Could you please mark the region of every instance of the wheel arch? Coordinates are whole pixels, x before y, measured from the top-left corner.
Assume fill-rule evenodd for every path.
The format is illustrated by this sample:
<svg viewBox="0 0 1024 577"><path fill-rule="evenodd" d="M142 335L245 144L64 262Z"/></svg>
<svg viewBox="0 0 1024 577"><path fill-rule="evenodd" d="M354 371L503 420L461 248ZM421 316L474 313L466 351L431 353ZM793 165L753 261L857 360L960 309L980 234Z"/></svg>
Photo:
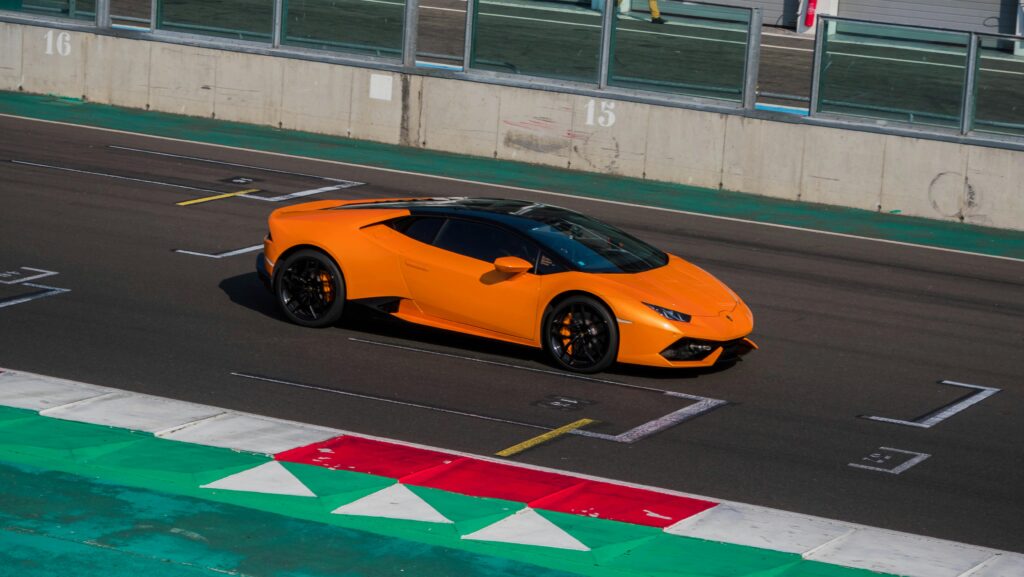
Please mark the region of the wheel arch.
<svg viewBox="0 0 1024 577"><path fill-rule="evenodd" d="M549 314L558 304L567 299L576 296L582 296L594 299L608 310L614 320L616 316L614 308L608 302L605 298L593 292L580 289L569 289L558 293L548 300L538 321L537 333L543 348L543 340L544 336L543 331Z"/></svg>
<svg viewBox="0 0 1024 577"><path fill-rule="evenodd" d="M316 251L321 253L331 260L341 273L344 280L345 275L344 270L337 258L328 250L320 246L307 243L303 243L294 245L284 250L277 258L274 264L274 275L271 282L275 281L281 269L278 264L283 262L291 255L301 250L307 249Z"/></svg>

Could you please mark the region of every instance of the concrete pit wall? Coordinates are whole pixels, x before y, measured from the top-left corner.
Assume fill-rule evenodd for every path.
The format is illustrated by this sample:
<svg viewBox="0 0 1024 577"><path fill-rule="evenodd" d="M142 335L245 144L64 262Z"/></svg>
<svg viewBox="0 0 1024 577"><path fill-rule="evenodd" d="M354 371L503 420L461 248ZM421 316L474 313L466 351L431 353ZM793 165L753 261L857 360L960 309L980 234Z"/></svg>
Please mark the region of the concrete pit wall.
<svg viewBox="0 0 1024 577"><path fill-rule="evenodd" d="M1010 229L1024 230L1024 152L790 123L438 78L406 75L345 66L96 35L0 22L0 90L53 94L107 104L266 125L416 147L692 185Z"/></svg>

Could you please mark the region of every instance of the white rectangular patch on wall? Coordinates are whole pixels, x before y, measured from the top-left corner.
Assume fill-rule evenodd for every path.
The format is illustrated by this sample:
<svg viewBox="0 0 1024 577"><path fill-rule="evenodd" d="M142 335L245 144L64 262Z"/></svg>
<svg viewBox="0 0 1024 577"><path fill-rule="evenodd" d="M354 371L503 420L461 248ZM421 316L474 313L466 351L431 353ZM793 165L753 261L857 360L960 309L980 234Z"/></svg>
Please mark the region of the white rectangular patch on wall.
<svg viewBox="0 0 1024 577"><path fill-rule="evenodd" d="M371 74L370 81L369 97L372 99L388 101L392 101L392 78L390 75L378 74Z"/></svg>

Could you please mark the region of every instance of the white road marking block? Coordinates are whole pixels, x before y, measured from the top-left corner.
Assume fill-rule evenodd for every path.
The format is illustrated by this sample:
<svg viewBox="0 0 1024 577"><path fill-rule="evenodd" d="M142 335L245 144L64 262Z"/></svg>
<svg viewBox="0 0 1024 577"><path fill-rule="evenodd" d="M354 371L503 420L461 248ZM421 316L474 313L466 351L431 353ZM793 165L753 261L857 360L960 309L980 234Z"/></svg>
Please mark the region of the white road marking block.
<svg viewBox="0 0 1024 577"><path fill-rule="evenodd" d="M860 528L848 535L835 540L809 553L803 555L804 559L912 577L959 577L990 558L996 552L990 549L891 531L869 528Z"/></svg>
<svg viewBox="0 0 1024 577"><path fill-rule="evenodd" d="M402 484L397 483L372 494L337 508L332 514L385 518L450 524L454 522L444 516L429 504Z"/></svg>
<svg viewBox="0 0 1024 577"><path fill-rule="evenodd" d="M723 503L667 527L665 531L670 534L714 541L725 542L799 554L806 553L854 530L854 526L840 522L742 504Z"/></svg>
<svg viewBox="0 0 1024 577"><path fill-rule="evenodd" d="M120 392L92 398L55 408L40 411L41 415L68 420L118 427L139 431L155 433L180 426L223 413L223 409L160 397L126 392Z"/></svg>
<svg viewBox="0 0 1024 577"><path fill-rule="evenodd" d="M201 488L214 489L282 495L309 497L317 496L297 478L277 461L271 461L251 469L237 473L208 484L200 486Z"/></svg>
<svg viewBox="0 0 1024 577"><path fill-rule="evenodd" d="M271 455L296 447L306 445L342 435L344 432L339 430L235 412L227 412L211 418L193 422L173 429L158 432L156 436L178 441Z"/></svg>
<svg viewBox="0 0 1024 577"><path fill-rule="evenodd" d="M1003 552L999 552L983 563L965 574L961 577L1019 577L1024 575L1024 555L1015 553Z"/></svg>
<svg viewBox="0 0 1024 577"><path fill-rule="evenodd" d="M583 551L589 551L590 548L530 508L524 508L515 514L477 531L463 536L462 539L538 546Z"/></svg>
<svg viewBox="0 0 1024 577"><path fill-rule="evenodd" d="M17 371L2 371L0 375L0 405L40 411L119 391L113 389Z"/></svg>

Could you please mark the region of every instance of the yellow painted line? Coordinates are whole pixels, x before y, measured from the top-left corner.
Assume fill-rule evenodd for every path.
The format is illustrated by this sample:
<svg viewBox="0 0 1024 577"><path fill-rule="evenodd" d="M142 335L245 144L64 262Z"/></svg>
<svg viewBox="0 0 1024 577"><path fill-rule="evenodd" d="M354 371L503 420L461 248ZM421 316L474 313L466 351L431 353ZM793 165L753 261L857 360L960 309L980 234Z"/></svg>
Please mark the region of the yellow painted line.
<svg viewBox="0 0 1024 577"><path fill-rule="evenodd" d="M217 200L230 197L242 195L259 191L261 189L248 189L240 191L201 198L176 203L177 206L186 206L201 203Z"/></svg>
<svg viewBox="0 0 1024 577"><path fill-rule="evenodd" d="M589 424L598 422L592 419L581 419L520 443L496 453L497 456L508 457L565 434L571 431Z"/></svg>

